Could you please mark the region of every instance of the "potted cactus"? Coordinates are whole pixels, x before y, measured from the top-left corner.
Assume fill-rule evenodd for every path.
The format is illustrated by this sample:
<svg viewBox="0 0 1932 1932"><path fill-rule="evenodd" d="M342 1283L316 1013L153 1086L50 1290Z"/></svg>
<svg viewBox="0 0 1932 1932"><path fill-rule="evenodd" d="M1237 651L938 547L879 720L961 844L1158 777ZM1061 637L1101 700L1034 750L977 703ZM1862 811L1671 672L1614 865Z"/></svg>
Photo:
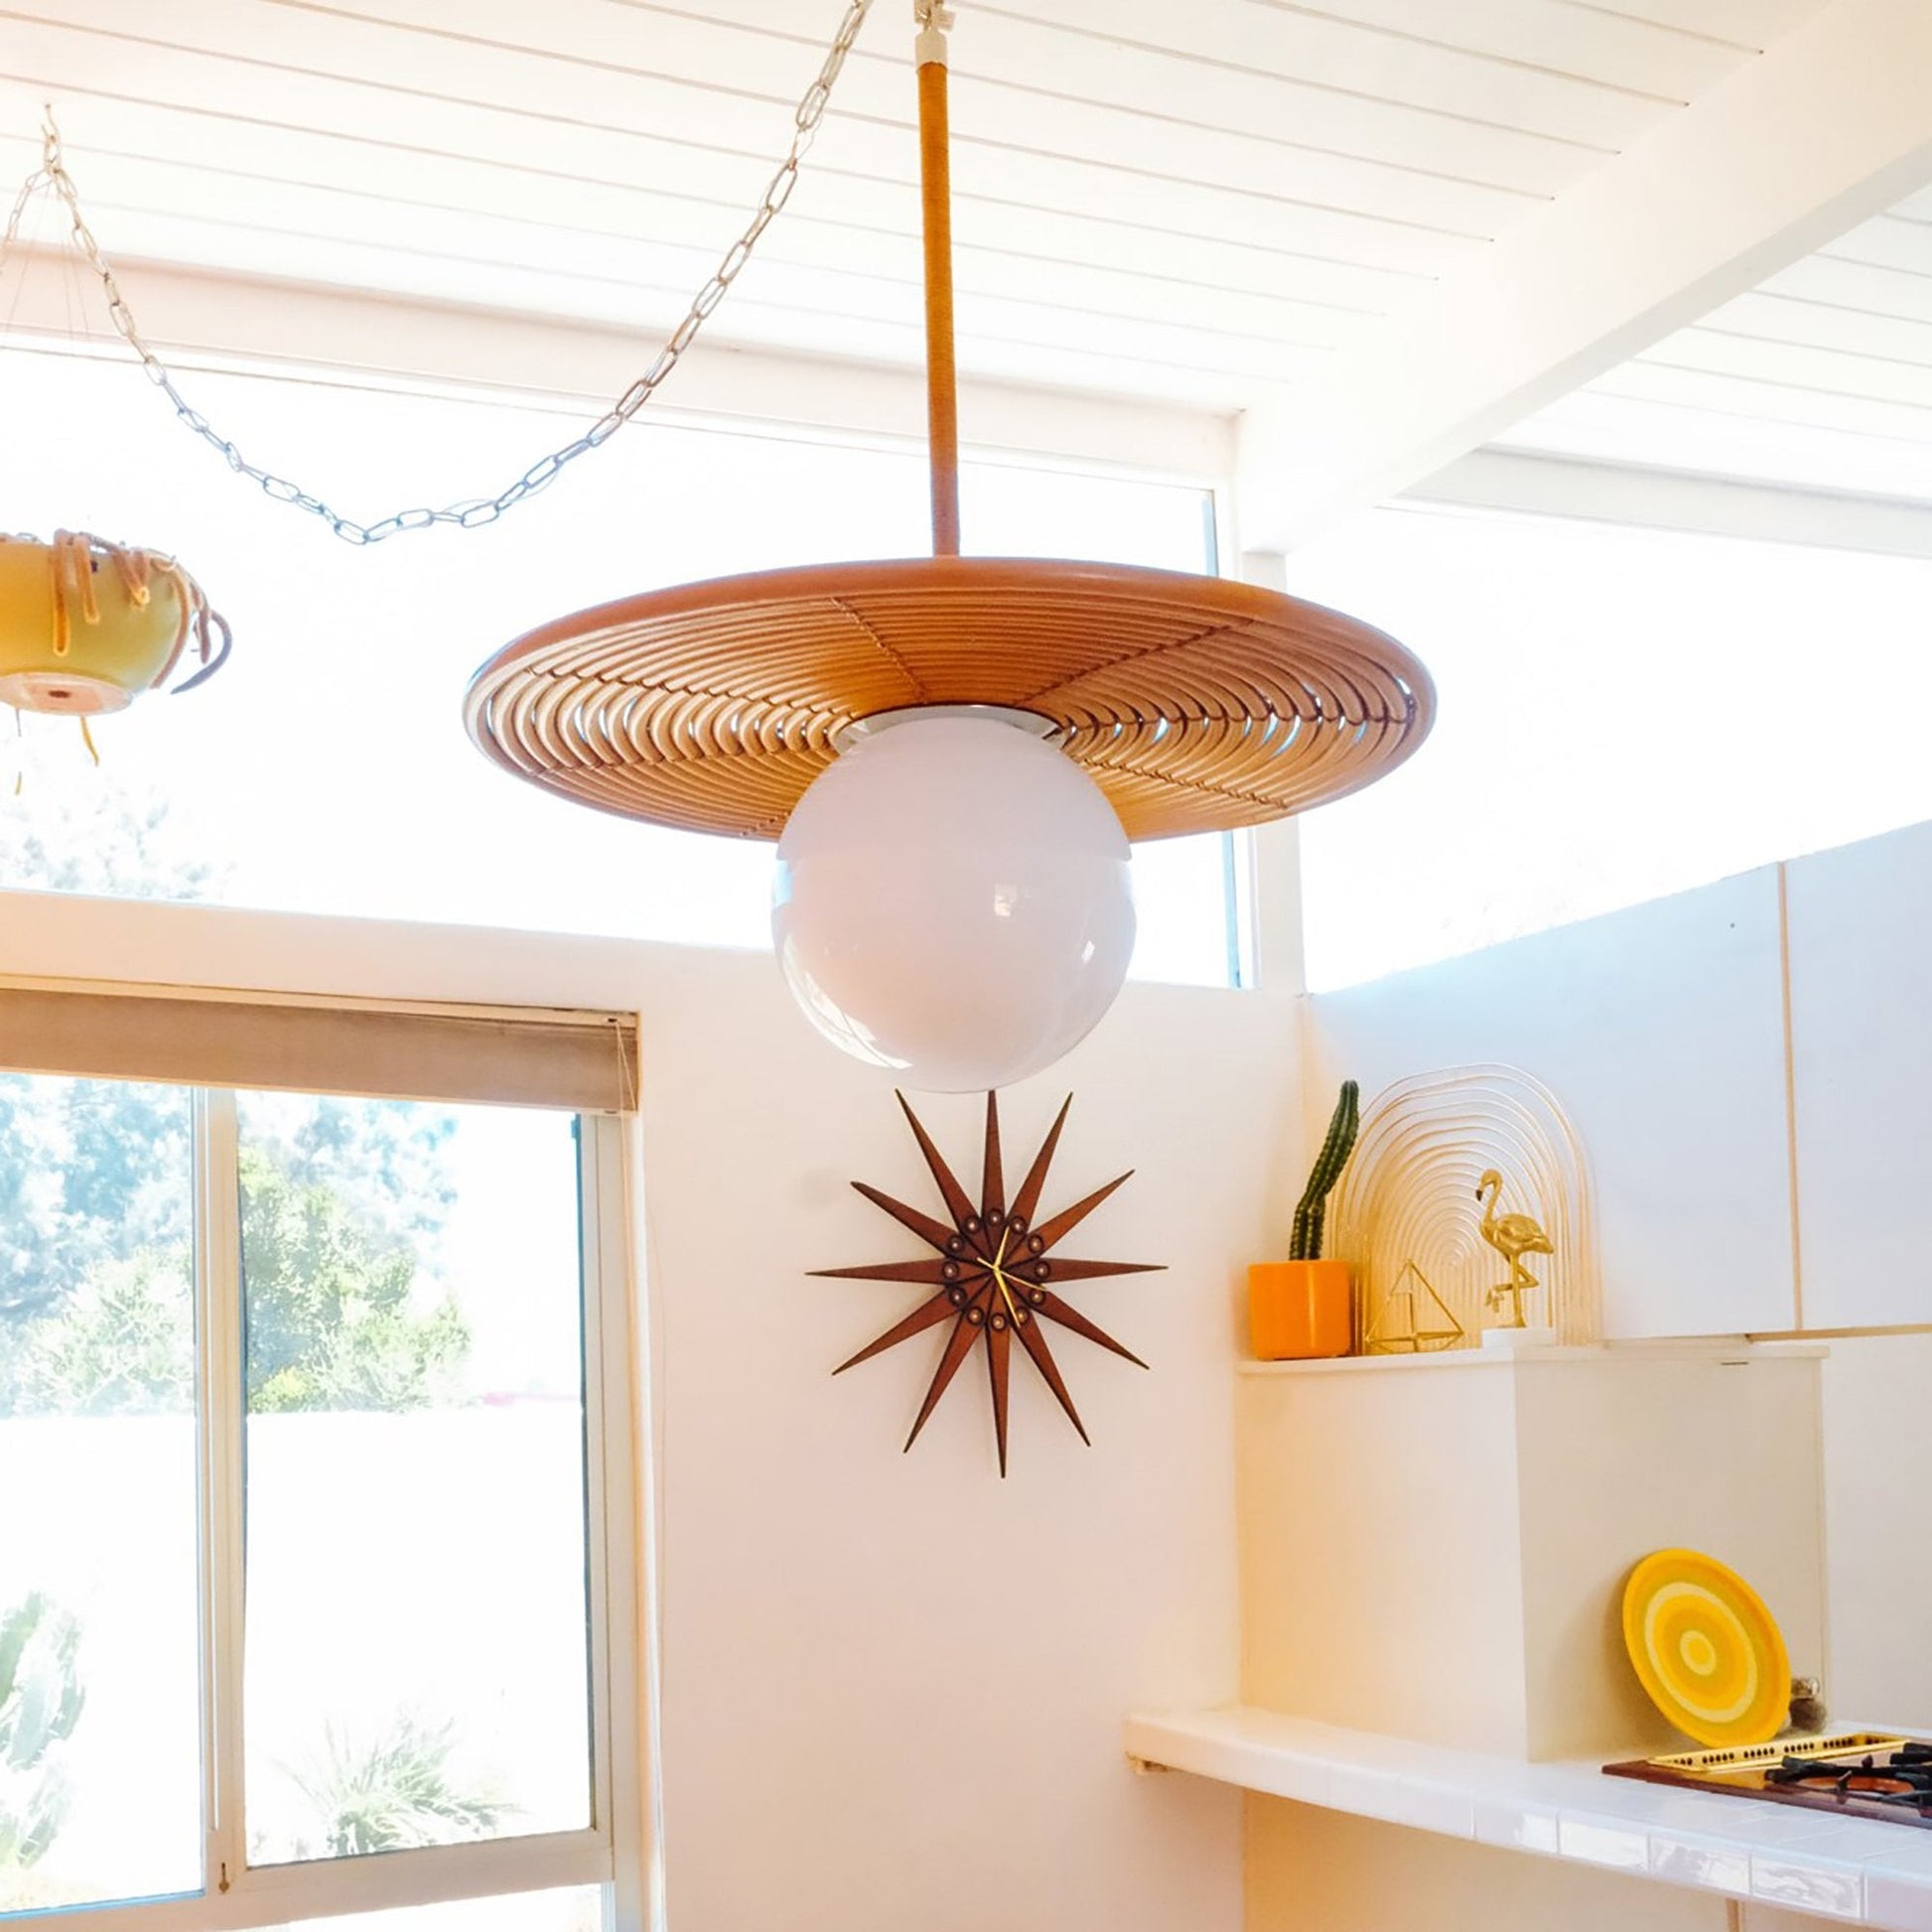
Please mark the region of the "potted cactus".
<svg viewBox="0 0 1932 1932"><path fill-rule="evenodd" d="M1263 1360L1323 1358L1347 1354L1352 1346L1353 1328L1348 1265L1321 1258L1326 1202L1353 1148L1359 1124L1359 1088L1354 1080L1343 1081L1329 1127L1294 1216L1289 1260L1251 1265L1249 1273L1250 1337L1254 1356Z"/></svg>

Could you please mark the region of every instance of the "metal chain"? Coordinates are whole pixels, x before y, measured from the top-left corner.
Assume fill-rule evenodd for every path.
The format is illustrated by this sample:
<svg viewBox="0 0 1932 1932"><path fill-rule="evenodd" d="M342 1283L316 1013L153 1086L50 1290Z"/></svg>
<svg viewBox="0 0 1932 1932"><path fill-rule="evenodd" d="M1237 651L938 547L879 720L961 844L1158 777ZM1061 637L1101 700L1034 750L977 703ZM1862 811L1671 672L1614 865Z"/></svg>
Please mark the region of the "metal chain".
<svg viewBox="0 0 1932 1932"><path fill-rule="evenodd" d="M102 287L112 323L183 423L217 452L234 472L255 482L268 496L324 519L339 538L362 547L399 533L445 523L471 528L493 522L511 507L550 483L566 466L608 441L636 414L671 373L743 270L767 227L786 205L830 100L832 89L870 10L873 0L852 0L817 76L794 110L794 138L748 226L729 248L647 369L631 383L599 420L575 440L541 458L498 494L434 508L410 507L365 525L350 519L299 485L252 463L182 396L173 375L144 338L82 211L74 184L63 161L60 135L50 109L45 120L43 166L24 184L0 242L0 265L15 243L24 212L37 192L50 188L67 207L73 242Z"/></svg>

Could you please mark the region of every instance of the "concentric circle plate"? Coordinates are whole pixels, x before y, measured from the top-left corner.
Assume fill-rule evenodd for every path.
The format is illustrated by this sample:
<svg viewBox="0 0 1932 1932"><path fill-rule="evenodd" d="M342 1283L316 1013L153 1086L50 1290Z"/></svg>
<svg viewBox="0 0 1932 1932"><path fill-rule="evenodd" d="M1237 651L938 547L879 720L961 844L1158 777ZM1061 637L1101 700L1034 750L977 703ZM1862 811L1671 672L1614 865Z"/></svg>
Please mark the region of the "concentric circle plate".
<svg viewBox="0 0 1932 1932"><path fill-rule="evenodd" d="M1783 1636L1764 1602L1744 1580L1719 1561L1691 1550L1673 1549L1655 1553L1636 1565L1625 1587L1621 1615L1626 1649L1647 1694L1669 1722L1699 1742L1711 1746L1752 1745L1770 1741L1786 1724L1790 1700L1790 1669Z"/></svg>
<svg viewBox="0 0 1932 1932"><path fill-rule="evenodd" d="M1021 708L1051 720L1064 750L1091 773L1135 839L1255 825L1336 797L1379 778L1415 751L1433 722L1434 688L1417 658L1377 629L1324 609L1235 581L1086 563L939 558L814 567L707 582L639 596L564 618L511 643L475 676L466 705L467 725L480 748L518 776L586 805L682 829L773 840L802 792L835 756L834 735L863 716L909 706L973 704Z"/></svg>

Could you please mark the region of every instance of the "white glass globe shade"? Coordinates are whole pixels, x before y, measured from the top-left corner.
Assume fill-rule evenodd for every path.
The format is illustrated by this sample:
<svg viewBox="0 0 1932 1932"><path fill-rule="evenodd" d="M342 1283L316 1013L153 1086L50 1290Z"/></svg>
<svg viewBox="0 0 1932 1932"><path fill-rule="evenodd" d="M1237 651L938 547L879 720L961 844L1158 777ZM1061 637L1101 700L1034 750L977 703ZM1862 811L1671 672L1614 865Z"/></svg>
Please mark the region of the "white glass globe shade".
<svg viewBox="0 0 1932 1932"><path fill-rule="evenodd" d="M816 779L792 812L779 845L772 917L774 944L786 978L807 1015L827 1037L854 1055L895 1068L913 1086L944 1091L988 1090L1023 1078L1059 1059L1106 1014L1124 981L1136 930L1128 842L1112 807L1082 769L1029 729L994 716L935 713L877 723Z"/></svg>

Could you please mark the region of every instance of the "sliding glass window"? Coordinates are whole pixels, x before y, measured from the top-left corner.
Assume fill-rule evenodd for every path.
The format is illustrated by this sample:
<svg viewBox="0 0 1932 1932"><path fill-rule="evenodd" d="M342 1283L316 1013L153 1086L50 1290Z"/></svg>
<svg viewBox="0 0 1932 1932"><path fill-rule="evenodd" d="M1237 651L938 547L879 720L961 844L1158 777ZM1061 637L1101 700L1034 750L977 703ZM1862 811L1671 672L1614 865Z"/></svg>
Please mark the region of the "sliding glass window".
<svg viewBox="0 0 1932 1932"><path fill-rule="evenodd" d="M515 1894L519 1932L592 1932L610 1921L635 1816L633 1620L629 1523L627 1348L619 1122L603 1112L178 1085L0 1072L0 1916L83 1912L81 1923L199 1932L405 1908L396 1927L496 1925L486 1900Z"/></svg>

